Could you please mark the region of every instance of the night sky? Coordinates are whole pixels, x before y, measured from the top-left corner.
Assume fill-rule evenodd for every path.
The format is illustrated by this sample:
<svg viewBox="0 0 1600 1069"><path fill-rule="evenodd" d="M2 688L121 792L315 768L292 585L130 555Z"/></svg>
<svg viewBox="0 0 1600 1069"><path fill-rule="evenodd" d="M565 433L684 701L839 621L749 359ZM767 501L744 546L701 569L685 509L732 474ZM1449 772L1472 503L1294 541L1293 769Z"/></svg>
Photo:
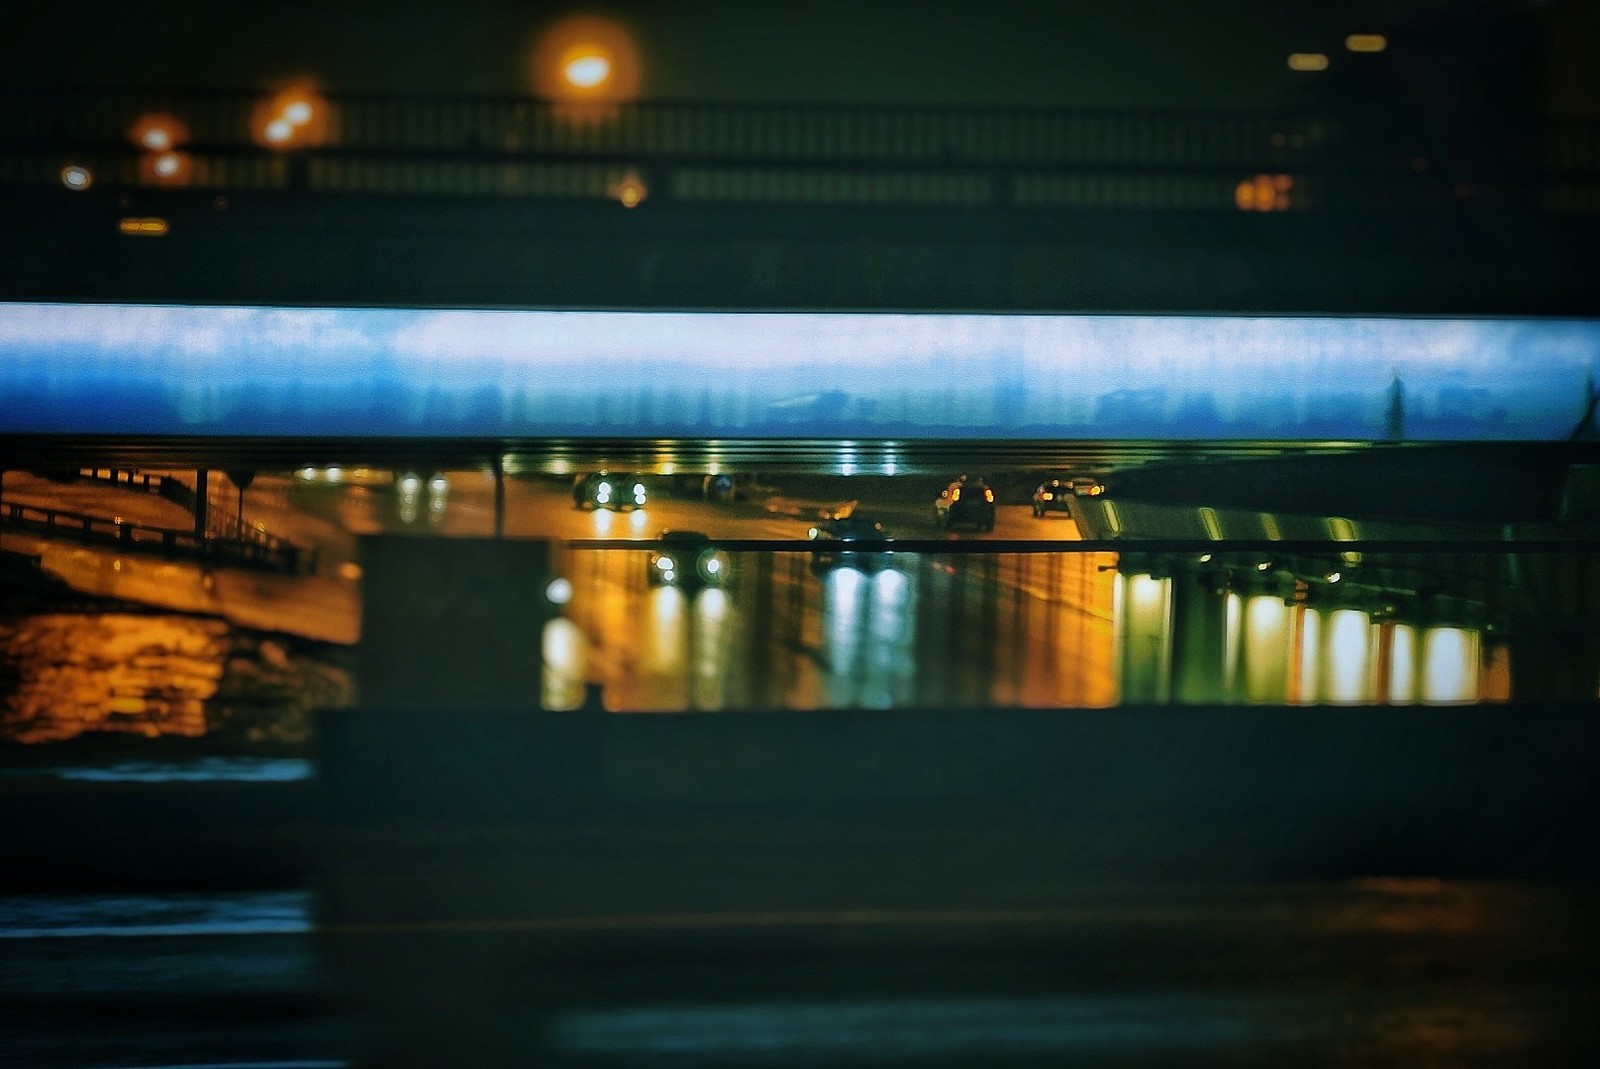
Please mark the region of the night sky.
<svg viewBox="0 0 1600 1069"><path fill-rule="evenodd" d="M526 58L542 31L564 17L584 12L616 19L634 35L643 61L642 96L653 99L1241 109L1292 108L1316 91L1318 77L1290 72L1284 60L1291 51L1326 51L1335 63L1324 82L1388 91L1398 82L1518 83L1557 113L1600 111L1586 45L1600 38L1600 6L1580 0L1253 0L991 0L981 3L934 0L771 0L608 0L584 5L482 0L429 4L280 2L269 4L170 0L120 6L37 5L0 40L0 57L11 83L251 88L307 74L332 90L421 93L527 94ZM1354 57L1342 51L1343 36L1353 32L1386 32L1396 44L1386 57Z"/></svg>

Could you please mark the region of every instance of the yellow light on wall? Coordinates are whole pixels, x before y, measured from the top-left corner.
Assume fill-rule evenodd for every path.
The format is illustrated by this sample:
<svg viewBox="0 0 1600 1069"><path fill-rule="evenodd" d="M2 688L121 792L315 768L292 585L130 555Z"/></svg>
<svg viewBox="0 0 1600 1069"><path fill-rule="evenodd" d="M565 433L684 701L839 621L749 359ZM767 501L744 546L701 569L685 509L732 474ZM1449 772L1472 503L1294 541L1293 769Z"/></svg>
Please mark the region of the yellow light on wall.
<svg viewBox="0 0 1600 1069"><path fill-rule="evenodd" d="M1346 37L1344 43L1347 50L1354 53L1381 53L1387 49L1387 38L1380 34L1351 34Z"/></svg>
<svg viewBox="0 0 1600 1069"><path fill-rule="evenodd" d="M1316 72L1326 70L1329 65L1329 60L1326 54L1320 53L1292 53L1287 60L1287 64L1290 69L1299 72Z"/></svg>

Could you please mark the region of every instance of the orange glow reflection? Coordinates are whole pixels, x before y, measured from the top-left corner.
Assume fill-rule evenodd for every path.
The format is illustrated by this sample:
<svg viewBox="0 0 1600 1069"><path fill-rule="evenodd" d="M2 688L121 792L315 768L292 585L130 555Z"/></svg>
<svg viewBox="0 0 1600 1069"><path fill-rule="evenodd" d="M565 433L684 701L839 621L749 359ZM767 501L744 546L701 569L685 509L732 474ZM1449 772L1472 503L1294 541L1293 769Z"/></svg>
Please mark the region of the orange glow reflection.
<svg viewBox="0 0 1600 1069"><path fill-rule="evenodd" d="M145 153L140 160L140 175L146 183L172 186L188 184L193 174L193 164L188 154L175 151L166 151L157 153Z"/></svg>
<svg viewBox="0 0 1600 1069"><path fill-rule="evenodd" d="M187 141L188 132L184 124L172 115L163 113L149 113L139 117L135 122L130 134L135 144L151 153L164 153Z"/></svg>

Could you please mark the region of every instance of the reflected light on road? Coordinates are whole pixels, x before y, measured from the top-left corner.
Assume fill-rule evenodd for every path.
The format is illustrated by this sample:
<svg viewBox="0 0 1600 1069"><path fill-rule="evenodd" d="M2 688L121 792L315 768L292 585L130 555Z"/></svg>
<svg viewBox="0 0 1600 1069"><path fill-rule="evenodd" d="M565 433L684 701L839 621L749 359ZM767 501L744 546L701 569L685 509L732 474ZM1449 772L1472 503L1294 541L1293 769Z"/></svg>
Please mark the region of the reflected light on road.
<svg viewBox="0 0 1600 1069"><path fill-rule="evenodd" d="M1479 637L1476 631L1453 627L1435 627L1426 630L1423 638L1421 700L1431 704L1449 704L1475 701L1478 696L1478 655Z"/></svg>
<svg viewBox="0 0 1600 1069"><path fill-rule="evenodd" d="M675 587L655 587L648 595L650 628L646 643L645 658L646 666L652 673L681 678L685 668L687 639L685 600L681 591Z"/></svg>
<svg viewBox="0 0 1600 1069"><path fill-rule="evenodd" d="M596 509L592 512L593 524L596 535L600 537L608 537L611 533L615 518L615 514L608 509Z"/></svg>
<svg viewBox="0 0 1600 1069"><path fill-rule="evenodd" d="M543 660L542 705L549 709L573 709L582 704L584 693L585 667L585 641L582 632L573 622L561 616L547 622L543 630L542 641Z"/></svg>
<svg viewBox="0 0 1600 1069"><path fill-rule="evenodd" d="M723 683L725 677L729 650L725 637L730 608L727 594L722 590L714 587L703 590L695 597L693 607L694 643L694 662L691 689L693 708L718 711L726 706L726 698Z"/></svg>

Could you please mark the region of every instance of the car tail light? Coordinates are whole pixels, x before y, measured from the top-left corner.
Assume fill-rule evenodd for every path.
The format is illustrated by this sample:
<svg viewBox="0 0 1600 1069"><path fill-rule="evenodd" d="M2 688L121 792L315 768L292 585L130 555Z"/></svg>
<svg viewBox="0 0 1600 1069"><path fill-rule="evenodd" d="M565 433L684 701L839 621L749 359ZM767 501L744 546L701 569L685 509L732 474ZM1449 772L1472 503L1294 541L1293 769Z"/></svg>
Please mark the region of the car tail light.
<svg viewBox="0 0 1600 1069"><path fill-rule="evenodd" d="M985 501L990 502L994 501L994 497L992 489L985 488L984 493L984 497Z"/></svg>
<svg viewBox="0 0 1600 1069"><path fill-rule="evenodd" d="M960 500L961 493L960 489L954 489L950 491L950 499L952 502Z"/></svg>

